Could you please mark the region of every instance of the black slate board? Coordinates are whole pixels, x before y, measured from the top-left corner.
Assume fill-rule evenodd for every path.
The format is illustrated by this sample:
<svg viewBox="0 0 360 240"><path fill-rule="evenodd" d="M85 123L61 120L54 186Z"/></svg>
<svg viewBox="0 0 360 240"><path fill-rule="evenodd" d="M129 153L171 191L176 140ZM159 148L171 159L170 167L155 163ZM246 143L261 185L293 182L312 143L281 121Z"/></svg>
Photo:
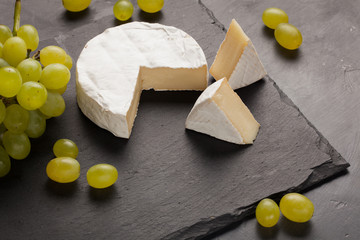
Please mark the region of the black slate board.
<svg viewBox="0 0 360 240"><path fill-rule="evenodd" d="M230 224L241 220L253 212L254 204L266 196L277 198L286 191L302 191L349 167L346 162L309 123L287 97L281 92L269 77L237 92L262 126L254 146L240 146L228 143L185 129L184 124L188 113L200 92L163 92L145 91L142 95L138 114L131 138L127 140L116 138L108 132L97 127L83 115L75 103L74 76L65 96L68 109L63 116L49 120L47 134L32 142L32 152L26 160L13 162L13 169L9 176L0 180L0 208L2 215L0 225L4 239L194 239L207 236ZM44 15L53 15L56 20L50 29L45 27L50 23L32 13L35 20L30 19L22 21L46 28L45 35L52 36L42 42L41 46L58 43L70 51L72 56L76 59L86 41L108 27L118 24L106 10L111 8L111 2L96 2L79 17L62 11L48 3L43 5L37 0L34 6L50 11ZM204 49L210 64L225 33L218 26L214 25L204 9L194 1L187 0L168 3L161 13L150 18L145 14L138 11L133 20L149 20L179 27L192 35ZM82 166L81 177L74 183L62 185L48 180L45 173L46 164L53 157L51 151L53 143L59 138L69 138L77 142L80 150L78 159ZM119 181L109 189L95 190L88 187L85 178L87 169L94 164L104 162L112 164L119 170ZM94 9L101 12L93 13Z"/></svg>

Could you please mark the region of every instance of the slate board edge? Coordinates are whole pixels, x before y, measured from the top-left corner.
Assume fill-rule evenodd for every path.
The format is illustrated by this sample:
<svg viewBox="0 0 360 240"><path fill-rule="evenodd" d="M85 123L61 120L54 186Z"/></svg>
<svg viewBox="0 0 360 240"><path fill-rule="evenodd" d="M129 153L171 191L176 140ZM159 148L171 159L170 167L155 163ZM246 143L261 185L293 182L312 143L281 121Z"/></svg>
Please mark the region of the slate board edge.
<svg viewBox="0 0 360 240"><path fill-rule="evenodd" d="M320 165L313 168L313 171L306 180L299 185L273 194L268 197L278 202L283 195L290 192L303 192L328 181L335 177L339 176L342 173L346 173L346 170L350 165L331 145L328 141L315 127L303 114L300 110L292 101L269 76L265 76L264 79L270 81L277 90L280 96L281 101L297 110L300 116L304 118L309 126L315 130L319 137L317 147L322 151L330 156L330 160ZM226 230L233 227L234 225L238 225L247 218L254 215L255 210L258 203L258 201L246 206L236 209L231 213L224 214L214 218L202 220L192 225L176 231L162 238L162 240L174 240L172 239L181 240L191 240L208 239L222 233Z"/></svg>

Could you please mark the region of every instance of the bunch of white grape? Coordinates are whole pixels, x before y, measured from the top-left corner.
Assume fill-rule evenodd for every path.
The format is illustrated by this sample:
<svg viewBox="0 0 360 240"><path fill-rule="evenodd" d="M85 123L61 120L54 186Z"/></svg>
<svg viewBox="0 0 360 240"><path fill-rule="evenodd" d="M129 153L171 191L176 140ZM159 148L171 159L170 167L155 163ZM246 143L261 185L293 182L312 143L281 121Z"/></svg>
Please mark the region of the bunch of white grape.
<svg viewBox="0 0 360 240"><path fill-rule="evenodd" d="M19 28L19 22L14 24L14 29L13 33L6 25L0 25L0 177L5 176L10 171L11 165L10 157L16 160L24 159L29 155L31 147L29 138L38 138L45 132L46 126L46 119L59 116L65 111L65 103L62 95L65 91L71 75L70 70L72 66L72 59L63 49L57 46L48 46L43 49L32 57L30 53L37 49L39 42L38 32L34 26L30 25L23 25Z"/></svg>

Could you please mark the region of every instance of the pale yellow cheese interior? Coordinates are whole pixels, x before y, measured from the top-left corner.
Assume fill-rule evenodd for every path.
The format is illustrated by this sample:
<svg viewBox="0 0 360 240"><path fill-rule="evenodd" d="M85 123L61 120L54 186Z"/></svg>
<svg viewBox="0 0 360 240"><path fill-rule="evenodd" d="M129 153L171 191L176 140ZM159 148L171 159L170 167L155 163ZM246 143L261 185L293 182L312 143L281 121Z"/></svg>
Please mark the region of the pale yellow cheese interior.
<svg viewBox="0 0 360 240"><path fill-rule="evenodd" d="M227 81L223 81L220 87L213 96L212 99L224 113L241 135L243 139L244 143L249 144L253 143L258 133L260 125L255 119L250 111L237 94L233 90Z"/></svg>
<svg viewBox="0 0 360 240"><path fill-rule="evenodd" d="M176 68L178 69L164 67L160 68L153 68L141 67L139 75L142 81L142 89L146 90L150 89L159 90L159 91L164 90L204 90L207 86L207 81L197 81L207 75L207 66L205 65L199 68Z"/></svg>
<svg viewBox="0 0 360 240"><path fill-rule="evenodd" d="M134 96L132 100L131 105L127 113L126 118L127 123L129 132L128 130L129 135L129 137L134 123L134 122L137 112L141 94L142 91L141 86L141 82L142 82L140 77L138 77L136 87L134 92Z"/></svg>
<svg viewBox="0 0 360 240"><path fill-rule="evenodd" d="M224 40L221 45L218 51L215 59L209 71L212 76L217 80L219 80L224 77L229 79L237 64L245 48L248 44L249 40L248 36L246 35L238 23L233 19L228 30Z"/></svg>
<svg viewBox="0 0 360 240"><path fill-rule="evenodd" d="M204 78L207 74L207 67L205 64L203 67L190 69L182 68L175 69L166 67L160 68L154 68L140 67L136 88L134 92L134 96L132 100L131 105L127 113L126 118L128 129L129 137L131 132L137 112L141 94L142 90L153 89L159 91L178 90L204 90L207 86L207 81L198 81L198 79Z"/></svg>

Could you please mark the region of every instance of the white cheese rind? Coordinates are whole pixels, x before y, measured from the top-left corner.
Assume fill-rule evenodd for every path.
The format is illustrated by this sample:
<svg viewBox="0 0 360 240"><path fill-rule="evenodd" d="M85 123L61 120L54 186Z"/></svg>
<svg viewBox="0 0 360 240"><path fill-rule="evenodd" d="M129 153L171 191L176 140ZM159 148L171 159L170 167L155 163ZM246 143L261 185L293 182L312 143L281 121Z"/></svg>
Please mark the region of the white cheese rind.
<svg viewBox="0 0 360 240"><path fill-rule="evenodd" d="M226 77L230 85L234 90L251 84L263 78L267 74L263 65L250 38L246 34L234 18L230 25L223 42L221 44L213 63L210 68L210 72L215 79L218 80Z"/></svg>
<svg viewBox="0 0 360 240"><path fill-rule="evenodd" d="M169 90L202 90L206 88L208 75L206 58L201 48L193 38L181 30L174 27L140 22L133 22L116 27L108 29L88 42L81 53L77 63L77 94L78 104L83 113L91 120L99 126L108 130L118 137L129 138L133 122L128 120L133 118L128 116L132 104L139 104L132 99L142 90L142 79L138 79L140 67L161 71L161 69L186 71L192 70L197 71L196 77L193 81L197 83L196 87L186 85L183 89L171 88L169 81ZM177 71L177 77L170 79L174 81L181 81L181 74Z"/></svg>
<svg viewBox="0 0 360 240"><path fill-rule="evenodd" d="M240 58L237 64L228 81L231 87L235 89L241 88L249 85L263 78L267 73L262 63L259 58L257 53L251 41L249 41Z"/></svg>
<svg viewBox="0 0 360 240"><path fill-rule="evenodd" d="M220 87L224 79L222 79L217 81L208 87L200 96L194 105L188 116L185 124L186 128L212 136L216 138L237 144L245 144L241 135L240 134L217 104L211 99Z"/></svg>
<svg viewBox="0 0 360 240"><path fill-rule="evenodd" d="M129 138L130 134L128 130L128 126L126 118L126 115L122 114L113 114L110 110L105 108L97 101L93 98L88 96L81 87L79 87L77 81L77 102L84 115L87 117L100 127L108 130L117 136L125 138ZM111 131L114 129L115 131Z"/></svg>

